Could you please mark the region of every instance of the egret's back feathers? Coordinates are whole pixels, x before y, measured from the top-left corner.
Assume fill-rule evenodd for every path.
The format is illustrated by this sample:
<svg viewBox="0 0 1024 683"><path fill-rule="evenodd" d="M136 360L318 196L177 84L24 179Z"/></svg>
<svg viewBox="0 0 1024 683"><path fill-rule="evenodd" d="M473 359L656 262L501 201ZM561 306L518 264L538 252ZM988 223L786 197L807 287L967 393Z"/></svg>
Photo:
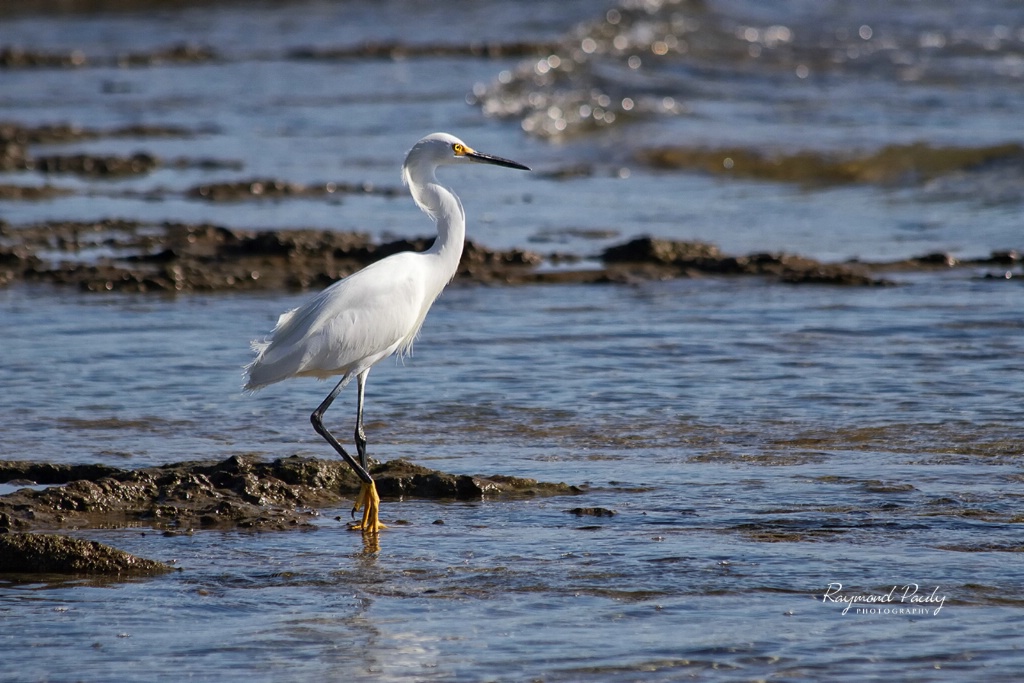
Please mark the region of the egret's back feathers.
<svg viewBox="0 0 1024 683"><path fill-rule="evenodd" d="M521 164L477 152L453 136L437 132L418 141L408 154L402 168L402 177L418 207L434 220L438 238L426 252L400 252L374 263L324 289L301 306L280 316L268 339L251 343L257 357L246 367L248 378L245 388L250 391L297 375L324 378L334 375L360 375L382 359L409 350L431 305L455 274L461 258L465 237L465 214L461 202L452 191L438 183L434 172L439 166L473 161L525 169Z"/></svg>
<svg viewBox="0 0 1024 683"><path fill-rule="evenodd" d="M417 274L424 269L419 261L426 255L413 252L402 252L372 264L323 290L301 306L282 315L267 341L253 343L258 355L248 368L249 379L246 388L252 390L294 376L310 376L322 378L364 370L390 354L403 352L411 345L433 300Z"/></svg>

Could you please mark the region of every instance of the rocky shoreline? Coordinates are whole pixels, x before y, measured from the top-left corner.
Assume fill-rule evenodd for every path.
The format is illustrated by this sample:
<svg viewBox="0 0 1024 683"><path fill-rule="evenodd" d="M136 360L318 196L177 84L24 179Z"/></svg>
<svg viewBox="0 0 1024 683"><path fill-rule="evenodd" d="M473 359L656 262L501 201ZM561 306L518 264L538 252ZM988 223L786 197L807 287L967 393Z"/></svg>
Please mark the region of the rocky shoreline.
<svg viewBox="0 0 1024 683"><path fill-rule="evenodd" d="M0 220L0 287L21 281L73 286L85 291L196 292L317 289L396 251L426 249L432 237L377 244L364 233L306 229L252 230L229 228L211 224L150 223L115 219L92 221L53 221L18 226ZM930 254L889 263L827 263L789 253L724 254L712 244L639 237L588 255L493 249L468 241L456 282L486 284L573 283L621 283L708 275L765 277L791 284L874 286L893 284L884 273L965 266L991 268L993 277L1018 276L1022 260L1013 248L994 253L987 258L961 262L949 254ZM727 174L779 182L816 183L918 183L938 176L999 163L1020 164L1024 148L1017 144L978 148L936 148L918 144L889 147L860 157L840 158L807 152L775 157L744 149L697 150L679 147L643 150L635 161L652 167ZM0 201L36 201L76 192L48 180L65 174L99 180L144 175L163 167L241 170L240 162L221 159L183 158L166 160L145 150L128 155L36 154L33 148L109 138L142 139L197 136L205 132L169 126L128 126L103 130L68 124L26 125L0 122L0 171L44 175L45 184L0 184ZM227 202L304 199L323 200L342 195L403 196L404 188L363 183L300 183L263 177L199 184L178 193L192 201ZM302 59L345 59L349 52L302 53ZM377 45L357 49L390 55L398 47ZM589 174L593 170L572 168L554 173ZM167 190L151 190L146 196L163 197ZM529 51L530 46L504 46L508 50ZM192 55L181 48L174 55Z"/></svg>
<svg viewBox="0 0 1024 683"><path fill-rule="evenodd" d="M141 558L76 535L88 529L138 527L173 536L203 530L314 530L319 508L338 508L354 496L360 484L342 462L293 457L267 462L236 455L218 463L180 463L131 471L100 465L62 465L0 461L0 481L27 486L0 497L0 576L72 575L142 576L175 570L171 565ZM432 237L378 243L364 233L295 228L275 230L236 229L207 223L149 223L115 218L91 221L53 221L16 225L0 220L0 287L19 284L67 287L83 291L173 294L319 289L379 259L400 251L427 249ZM941 252L888 262L825 262L790 253L723 254L716 245L639 236L588 255L493 249L468 241L455 282L465 285L616 284L694 277L753 277L794 285L875 287L895 284L890 274L966 268L975 276L1021 280L1024 260L1011 248L969 262ZM103 183L102 195L159 199L170 195L196 202L321 201L344 195L404 196L403 188L362 183L300 183L269 177L211 181L172 191L166 189L128 190L107 184L169 168L243 171L242 162L211 158L166 158L150 152L86 154L37 149L104 139L193 138L211 131L165 126L129 126L100 130L70 124L26 125L0 122L0 173L32 176L28 183L0 183L0 201L38 201L79 193L81 181ZM640 150L628 161L659 171L690 172L809 186L863 184L894 186L918 185L942 176L993 167L1017 169L1024 161L1024 147L1016 143L973 148L937 147L915 143L842 156L812 151L777 152L727 147L709 149L677 146ZM444 499L571 495L582 493L578 487L499 476L454 476L398 460L373 467L381 496ZM96 56L73 50L61 53L0 48L0 69L141 68L154 65L219 63L224 56L203 46L176 45L147 53ZM294 48L286 57L292 60L398 59L412 56L519 57L552 52L553 45L520 43L421 45L371 43L350 48ZM554 179L593 175L596 168L584 163L547 172ZM566 511L577 516L610 516L615 511L581 507Z"/></svg>
<svg viewBox="0 0 1024 683"><path fill-rule="evenodd" d="M311 520L320 515L317 508L341 506L356 496L361 482L342 461L292 457L267 462L246 456L234 456L220 462L187 462L130 470L101 465L59 465L18 461L0 461L0 483L20 484L26 487L0 497L0 574L56 573L63 574L147 575L173 569L166 564L138 558L117 549L53 532L99 528L143 527L158 530L167 535L190 534L200 529L274 531L316 528ZM563 483L548 483L502 475L480 476L454 475L422 467L401 459L371 466L379 492L384 500L406 497L451 500L499 499L580 494L583 489ZM41 490L28 485L46 485Z"/></svg>
<svg viewBox="0 0 1024 683"><path fill-rule="evenodd" d="M21 281L73 287L90 292L203 292L296 290L319 289L379 259L399 251L427 249L432 238L376 243L363 233L305 229L267 230L239 230L208 224L147 224L134 221L105 220L93 222L53 222L15 227L0 220L0 287ZM492 250L468 240L456 279L460 283L519 285L545 283L620 283L702 276L761 276L785 283L855 286L892 285L885 273L966 267L991 268L993 277L1013 276L1023 261L1013 249L994 253L987 258L962 261L942 252L899 261L828 263L788 253L757 253L740 256L724 254L712 244L641 237L608 248L592 259L557 253L544 254L520 249Z"/></svg>

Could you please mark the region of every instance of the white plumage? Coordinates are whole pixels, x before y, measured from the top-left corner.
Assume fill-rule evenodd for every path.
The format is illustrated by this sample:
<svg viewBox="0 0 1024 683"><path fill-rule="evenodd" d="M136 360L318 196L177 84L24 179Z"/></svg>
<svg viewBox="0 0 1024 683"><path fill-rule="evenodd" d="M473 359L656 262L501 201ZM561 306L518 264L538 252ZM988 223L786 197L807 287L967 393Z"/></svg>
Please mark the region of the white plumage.
<svg viewBox="0 0 1024 683"><path fill-rule="evenodd" d="M355 508L365 507L362 523L353 527L371 533L382 527L377 518L377 495L368 468L362 423L364 387L369 370L382 359L409 350L432 304L457 271L465 240L465 215L460 200L451 190L439 184L434 173L439 166L475 161L528 170L522 164L476 152L450 134L436 133L422 139L409 151L401 172L416 204L434 220L438 232L434 244L425 252L403 252L386 257L329 286L300 307L281 315L269 338L252 342L256 357L246 369L248 378L245 388L252 391L291 377L308 376L323 379L341 374L338 385L310 417L316 430L339 452L365 483ZM353 376L359 380L355 437L360 462L356 462L322 424L322 415Z"/></svg>
<svg viewBox="0 0 1024 683"><path fill-rule="evenodd" d="M402 252L377 262L325 289L302 306L280 316L269 340L252 342L257 356L248 369L249 378L245 389L253 390L291 377L308 376L324 379L335 375L358 374L388 356L407 350L418 332L428 309L441 290L428 291L420 272L426 264L427 253Z"/></svg>

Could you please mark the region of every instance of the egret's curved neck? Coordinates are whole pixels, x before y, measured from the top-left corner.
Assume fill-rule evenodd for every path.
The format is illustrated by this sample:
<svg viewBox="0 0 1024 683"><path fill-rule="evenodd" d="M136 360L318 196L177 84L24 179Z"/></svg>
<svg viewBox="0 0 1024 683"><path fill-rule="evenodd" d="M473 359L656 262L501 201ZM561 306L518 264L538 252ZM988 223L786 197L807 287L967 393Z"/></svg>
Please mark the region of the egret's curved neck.
<svg viewBox="0 0 1024 683"><path fill-rule="evenodd" d="M415 169L406 168L405 176L415 203L434 220L437 230L437 240L426 253L436 255L444 265L443 272L447 275L442 287L454 276L460 261L465 239L465 213L459 198L449 189L439 184L432 171L417 173Z"/></svg>

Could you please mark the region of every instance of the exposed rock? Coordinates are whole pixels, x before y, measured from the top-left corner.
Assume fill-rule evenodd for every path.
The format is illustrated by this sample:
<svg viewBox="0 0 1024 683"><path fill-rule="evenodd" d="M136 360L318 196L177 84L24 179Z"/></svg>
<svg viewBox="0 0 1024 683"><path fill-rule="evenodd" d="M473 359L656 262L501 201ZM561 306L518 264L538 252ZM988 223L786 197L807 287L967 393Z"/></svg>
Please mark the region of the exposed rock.
<svg viewBox="0 0 1024 683"><path fill-rule="evenodd" d="M165 163L153 154L139 152L126 156L77 153L69 155L49 154L36 157L29 152L29 146L36 144L61 144L108 137L154 137L187 136L190 132L175 127L134 125L103 131L67 124L53 124L32 126L0 121L0 171L32 171L49 174L71 173L82 176L105 178L146 174ZM230 166L230 162L215 160L194 160L180 159L173 162L176 167L197 166L204 168ZM47 198L46 194L23 192L17 195L8 190L4 199L37 200Z"/></svg>
<svg viewBox="0 0 1024 683"><path fill-rule="evenodd" d="M2 129L0 129L0 171L8 171L23 170L28 166L26 146L22 143L11 140L4 140L2 137Z"/></svg>
<svg viewBox="0 0 1024 683"><path fill-rule="evenodd" d="M237 290L319 289L387 255L407 250L422 251L432 244L433 238L403 239L377 245L364 233L306 229L266 230L262 231L233 229L207 224L148 224L131 221L56 222L14 227L0 220L0 286L22 279L75 286L87 291L180 292L207 292ZM563 267L574 261L560 254L545 255L521 249L493 250L467 240L455 282L486 284L628 283L694 276L759 276L791 284L874 286L892 284L878 275L885 272L931 270L936 268L993 266L1001 270L995 276L1012 280L1022 261L1015 250L995 251L989 258L961 261L945 253L881 263L826 263L790 253L757 253L741 256L723 255L716 246L704 243L641 237L607 248L601 256L602 266L574 270ZM63 255L43 261L39 253ZM564 266L544 270L543 264Z"/></svg>
<svg viewBox="0 0 1024 683"><path fill-rule="evenodd" d="M0 145L13 143L24 146L34 144L62 144L110 137L115 138L135 137L139 138L160 137L188 137L195 132L174 126L146 125L129 125L106 130L86 128L78 125L65 123L57 124L25 125L11 122L0 122Z"/></svg>
<svg viewBox="0 0 1024 683"><path fill-rule="evenodd" d="M116 61L119 66L149 66L169 64L193 64L219 60L219 54L211 47L183 43L149 52L124 54L116 56Z"/></svg>
<svg viewBox="0 0 1024 683"><path fill-rule="evenodd" d="M79 67L86 64L86 55L79 50L63 53L51 53L34 50L29 50L16 47L5 47L0 49L0 68L12 69L17 68L42 68L65 67Z"/></svg>
<svg viewBox="0 0 1024 683"><path fill-rule="evenodd" d="M317 230L245 231L210 225L164 224L156 227L127 221L103 221L94 223L51 223L14 228L0 224L0 247L6 249L1 263L8 282L21 278L76 286L88 291L200 291L301 289L321 288L381 258L408 249L424 250L434 241L430 238L375 244L364 234ZM493 251L467 241L459 275L474 282L510 282L530 271L543 260L540 255L523 250ZM39 251L56 249L71 254L100 246L118 251L122 256L45 263L35 255ZM18 246L2 247L5 242Z"/></svg>
<svg viewBox="0 0 1024 683"><path fill-rule="evenodd" d="M566 513L574 515L578 517L586 516L601 517L608 517L615 516L617 512L608 508L596 507L579 507L565 510Z"/></svg>
<svg viewBox="0 0 1024 683"><path fill-rule="evenodd" d="M35 170L45 173L71 173L83 176L110 177L145 174L157 168L162 162L156 157L145 153L136 153L128 157L80 154L70 155L52 155L26 159L25 163L28 170Z"/></svg>
<svg viewBox="0 0 1024 683"><path fill-rule="evenodd" d="M359 492L360 481L343 461L293 457L266 462L243 456L234 456L221 462L190 462L128 471L104 466L56 466L34 463L0 462L0 480L58 484L42 490L24 488L0 497L0 530L25 531L140 525L169 529L228 528L275 530L309 527L314 508L339 505ZM521 497L579 494L577 487L512 477L454 475L428 469L400 459L370 467L382 497L415 497L437 499L479 499L483 497Z"/></svg>
<svg viewBox="0 0 1024 683"><path fill-rule="evenodd" d="M776 181L823 185L865 183L888 185L918 184L948 173L971 170L995 162L1024 162L1024 146L1016 143L978 147L935 147L921 142L912 144L889 145L877 151L857 156L843 156L811 151L769 154L746 148L705 149L677 146L643 150L638 155L638 161L657 168L688 170L714 174Z"/></svg>
<svg viewBox="0 0 1024 683"><path fill-rule="evenodd" d="M790 266L784 267L780 275L781 281L790 284L814 284L848 286L883 286L892 285L892 281L875 278L858 269L840 264L825 264L815 263L796 268Z"/></svg>
<svg viewBox="0 0 1024 683"><path fill-rule="evenodd" d="M37 186L28 186L8 184L0 184L0 201L16 201L20 200L35 201L44 200L71 193L71 191L49 185Z"/></svg>
<svg viewBox="0 0 1024 683"><path fill-rule="evenodd" d="M784 282L795 284L807 283L855 286L891 284L889 282L872 277L862 265L826 264L798 255L761 253L738 257L722 255L716 246L697 242L684 242L642 237L621 245L610 247L603 254L604 261L622 268L632 266L630 273L652 276L673 277L698 274L774 276Z"/></svg>
<svg viewBox="0 0 1024 683"><path fill-rule="evenodd" d="M721 254L717 246L700 242L677 241L647 237L640 237L623 244L610 247L603 252L602 257L606 263L638 262L682 266L720 260Z"/></svg>
<svg viewBox="0 0 1024 683"><path fill-rule="evenodd" d="M174 571L173 567L158 561L141 558L98 542L51 534L0 533L0 573L27 574L48 574L142 576Z"/></svg>
<svg viewBox="0 0 1024 683"><path fill-rule="evenodd" d="M0 68L13 69L38 68L58 68L118 65L124 67L153 66L167 64L198 63L216 60L218 56L214 50L208 47L186 44L180 44L148 52L120 54L112 58L88 57L82 50L73 50L66 52L47 52L11 47L0 48Z"/></svg>
<svg viewBox="0 0 1024 683"><path fill-rule="evenodd" d="M398 59L436 57L472 57L492 59L504 59L550 53L554 45L548 42L512 41L504 42L434 43L395 42L367 42L353 46L332 48L304 47L291 50L286 56L291 59L301 60ZM183 43L146 52L135 52L106 56L88 56L82 51L50 52L14 47L0 48L0 68L13 69L115 66L124 67L143 67L170 64L192 64L216 61L222 58L216 50L207 46Z"/></svg>
<svg viewBox="0 0 1024 683"><path fill-rule="evenodd" d="M371 194L390 197L399 195L403 190L397 187L379 187L369 183L356 184L336 183L331 182L312 185L288 182L272 179L263 178L239 181L205 184L194 187L187 191L186 196L220 202L254 199L274 199L300 197L315 197L346 194Z"/></svg>
<svg viewBox="0 0 1024 683"><path fill-rule="evenodd" d="M304 60L339 60L372 58L389 59L400 59L418 57L457 57L506 58L548 54L555 47L552 43L538 42L514 41L510 42L432 43L424 44L397 42L367 42L352 47L324 48L307 47L295 49L289 52L289 58Z"/></svg>

